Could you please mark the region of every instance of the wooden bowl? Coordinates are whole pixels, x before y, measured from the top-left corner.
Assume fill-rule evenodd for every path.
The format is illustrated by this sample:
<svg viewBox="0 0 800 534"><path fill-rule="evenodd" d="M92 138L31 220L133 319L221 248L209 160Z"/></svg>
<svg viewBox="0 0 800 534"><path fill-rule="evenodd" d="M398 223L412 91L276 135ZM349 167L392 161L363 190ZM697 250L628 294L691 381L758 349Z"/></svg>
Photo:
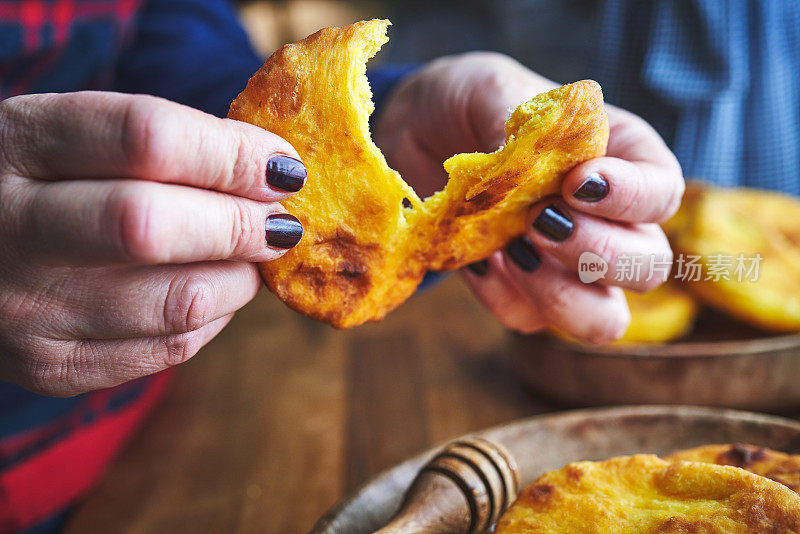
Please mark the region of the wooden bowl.
<svg viewBox="0 0 800 534"><path fill-rule="evenodd" d="M605 459L614 456L641 453L666 454L675 450L713 443L745 442L791 453L800 453L800 422L777 417L723 409L673 406L640 406L590 409L535 417L496 427L473 434L504 445L517 461L523 487L546 471L559 468L572 461ZM398 508L404 494L419 470L440 448L436 447L378 475L329 511L314 527L311 534L371 534L386 523Z"/></svg>
<svg viewBox="0 0 800 534"><path fill-rule="evenodd" d="M779 412L800 407L800 334L772 336L715 314L706 314L692 334L685 339L670 344L591 346L569 342L547 335L515 336L513 344L513 360L523 381L537 393L568 406L590 406L632 404L691 404Z"/></svg>

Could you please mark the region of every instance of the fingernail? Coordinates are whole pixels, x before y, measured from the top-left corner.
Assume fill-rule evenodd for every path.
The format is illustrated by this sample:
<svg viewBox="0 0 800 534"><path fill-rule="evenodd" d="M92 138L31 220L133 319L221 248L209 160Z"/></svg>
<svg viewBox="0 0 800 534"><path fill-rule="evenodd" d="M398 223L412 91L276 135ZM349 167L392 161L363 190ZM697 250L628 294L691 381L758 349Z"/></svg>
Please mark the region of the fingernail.
<svg viewBox="0 0 800 534"><path fill-rule="evenodd" d="M283 249L291 249L299 242L303 234L303 227L299 220L295 217L289 214L273 214L268 217L266 221L266 237L267 245L271 247Z"/></svg>
<svg viewBox="0 0 800 534"><path fill-rule="evenodd" d="M574 229L574 224L570 218L553 203L544 209L540 213L533 223L533 227L550 239L559 242L563 241L571 235Z"/></svg>
<svg viewBox="0 0 800 534"><path fill-rule="evenodd" d="M609 185L606 179L598 173L591 173L573 194L573 197L579 200L592 203L597 202L606 197L609 191Z"/></svg>
<svg viewBox="0 0 800 534"><path fill-rule="evenodd" d="M527 272L532 272L539 268L541 264L541 259L530 241L527 237L523 236L511 242L506 248L506 252L511 259L523 270Z"/></svg>
<svg viewBox="0 0 800 534"><path fill-rule="evenodd" d="M267 184L276 189L287 192L298 192L303 186L307 176L307 172L303 163L296 159L283 155L276 155L269 159L266 174Z"/></svg>
<svg viewBox="0 0 800 534"><path fill-rule="evenodd" d="M489 264L488 260L484 259L467 265L467 267L470 271L476 275L481 277L487 274L489 270Z"/></svg>

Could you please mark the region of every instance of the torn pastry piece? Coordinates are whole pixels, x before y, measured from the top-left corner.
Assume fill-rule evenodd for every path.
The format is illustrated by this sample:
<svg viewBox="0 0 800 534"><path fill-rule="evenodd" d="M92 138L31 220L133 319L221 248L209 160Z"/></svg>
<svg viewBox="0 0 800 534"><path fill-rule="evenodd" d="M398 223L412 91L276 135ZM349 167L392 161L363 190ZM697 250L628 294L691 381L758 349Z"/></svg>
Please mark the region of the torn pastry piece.
<svg viewBox="0 0 800 534"><path fill-rule="evenodd" d="M257 125L285 138L297 149L309 173L303 190L281 203L304 224L304 236L300 243L278 260L259 265L266 285L293 309L342 329L377 320L409 298L427 271L454 269L484 258L523 232L527 210L534 201L557 192L564 174L581 161L604 155L609 135L600 86L592 81L581 81L538 96L514 110L506 124L506 145L492 154L459 154L444 162L450 178L444 189L423 202L389 165L370 137L368 118L374 108L366 75L366 63L386 41L387 20L362 21L344 28L326 28L299 42L285 46L270 57L232 104L228 117Z"/></svg>

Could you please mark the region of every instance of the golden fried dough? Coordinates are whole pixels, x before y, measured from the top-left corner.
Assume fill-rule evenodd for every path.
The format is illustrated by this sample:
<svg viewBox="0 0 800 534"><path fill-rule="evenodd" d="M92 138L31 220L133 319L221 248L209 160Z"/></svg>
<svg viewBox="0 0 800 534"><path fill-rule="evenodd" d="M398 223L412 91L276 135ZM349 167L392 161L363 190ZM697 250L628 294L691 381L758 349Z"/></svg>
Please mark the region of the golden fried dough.
<svg viewBox="0 0 800 534"><path fill-rule="evenodd" d="M497 524L496 534L548 533L613 533L617 534L664 533L777 533L800 532L800 497L781 484L735 467L693 462L668 462L650 454L615 458L601 462L578 462L545 474L532 485L522 491L516 503L506 511Z"/></svg>
<svg viewBox="0 0 800 534"><path fill-rule="evenodd" d="M701 280L687 279L689 289L703 301L742 320L772 331L800 331L800 206L800 201L787 195L752 189L720 188L695 184L688 188L681 208L676 216L664 225L676 254L683 254L684 258L697 257L703 268ZM723 271L725 276L714 275L716 269ZM758 276L754 282L755 268L757 264ZM752 261L759 254L761 261Z"/></svg>
<svg viewBox="0 0 800 534"><path fill-rule="evenodd" d="M796 492L800 491L800 455L791 455L770 449L747 444L721 444L719 445L708 445L676 452L664 457L667 461L682 461L701 462L735 466L776 481Z"/></svg>
<svg viewBox="0 0 800 534"><path fill-rule="evenodd" d="M296 148L309 172L305 188L281 204L302 221L305 232L300 244L279 259L259 266L267 286L295 310L343 329L379 319L411 296L427 270L454 269L486 257L523 232L527 210L534 201L558 191L562 176L579 162L605 154L609 130L599 85L591 81L581 81L540 95L516 108L506 124L506 146L491 154L460 154L444 162L450 178L444 190L423 201L388 165L369 135L368 118L374 107L366 76L366 62L386 42L387 20L362 21L344 28L326 28L295 44L284 46L266 61L231 105L229 118L250 122L285 138Z"/></svg>
<svg viewBox="0 0 800 534"><path fill-rule="evenodd" d="M631 315L631 321L625 333L617 342L630 344L637 343L665 343L681 337L690 330L698 313L699 307L694 297L679 284L673 280L669 280L657 288L647 293L625 292Z"/></svg>

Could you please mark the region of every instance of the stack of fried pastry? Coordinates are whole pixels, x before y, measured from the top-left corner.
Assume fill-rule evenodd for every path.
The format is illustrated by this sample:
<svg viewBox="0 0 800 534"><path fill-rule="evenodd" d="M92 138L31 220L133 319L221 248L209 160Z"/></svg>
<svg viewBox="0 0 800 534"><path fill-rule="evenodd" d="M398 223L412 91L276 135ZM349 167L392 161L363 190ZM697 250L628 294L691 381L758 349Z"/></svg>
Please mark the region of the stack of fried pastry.
<svg viewBox="0 0 800 534"><path fill-rule="evenodd" d="M800 224L800 201L787 195L751 189L714 187L696 183L689 186L679 213L664 225L676 254L687 258L696 257L703 268L703 275L698 281L690 277L685 286L701 301L741 320L769 331L787 332L800 330Z"/></svg>

